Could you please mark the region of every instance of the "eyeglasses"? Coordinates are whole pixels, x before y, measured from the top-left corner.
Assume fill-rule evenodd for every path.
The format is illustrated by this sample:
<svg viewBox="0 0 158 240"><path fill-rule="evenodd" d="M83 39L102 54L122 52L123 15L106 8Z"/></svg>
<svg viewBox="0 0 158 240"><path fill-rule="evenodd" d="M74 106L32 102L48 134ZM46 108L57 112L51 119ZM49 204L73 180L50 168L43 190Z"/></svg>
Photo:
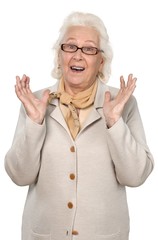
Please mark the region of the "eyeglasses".
<svg viewBox="0 0 158 240"><path fill-rule="evenodd" d="M99 52L103 52L104 51L97 48L89 46L90 47L83 47L79 48L78 46L71 44L63 44L62 43L61 48L64 52L73 53L77 51L78 49L82 49L81 50L84 54L91 55L95 55L99 53Z"/></svg>

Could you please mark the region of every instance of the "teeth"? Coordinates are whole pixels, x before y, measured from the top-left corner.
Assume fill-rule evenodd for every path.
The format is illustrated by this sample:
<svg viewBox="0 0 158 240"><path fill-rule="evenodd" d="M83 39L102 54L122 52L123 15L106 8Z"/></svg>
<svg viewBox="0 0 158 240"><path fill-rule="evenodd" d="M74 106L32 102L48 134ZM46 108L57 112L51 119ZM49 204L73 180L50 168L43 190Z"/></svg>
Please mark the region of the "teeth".
<svg viewBox="0 0 158 240"><path fill-rule="evenodd" d="M85 69L83 67L73 66L70 68L73 70L79 71L83 71Z"/></svg>

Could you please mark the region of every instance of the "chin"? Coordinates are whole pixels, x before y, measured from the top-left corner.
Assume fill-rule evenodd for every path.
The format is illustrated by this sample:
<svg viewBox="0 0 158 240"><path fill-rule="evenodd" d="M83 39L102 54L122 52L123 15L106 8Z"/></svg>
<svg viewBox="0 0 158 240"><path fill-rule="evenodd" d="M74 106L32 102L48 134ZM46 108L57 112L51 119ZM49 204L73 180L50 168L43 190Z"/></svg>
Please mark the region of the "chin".
<svg viewBox="0 0 158 240"><path fill-rule="evenodd" d="M79 77L71 77L73 78L69 78L68 82L70 83L68 84L79 85L82 84L80 85L84 84L85 80L84 82L83 78Z"/></svg>

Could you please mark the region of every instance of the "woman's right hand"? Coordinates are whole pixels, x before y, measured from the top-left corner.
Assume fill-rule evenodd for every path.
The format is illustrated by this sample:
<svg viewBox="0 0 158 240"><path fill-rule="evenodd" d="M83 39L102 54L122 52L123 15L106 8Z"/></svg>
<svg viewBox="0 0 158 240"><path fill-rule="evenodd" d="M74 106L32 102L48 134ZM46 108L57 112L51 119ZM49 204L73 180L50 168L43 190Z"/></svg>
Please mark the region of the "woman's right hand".
<svg viewBox="0 0 158 240"><path fill-rule="evenodd" d="M24 75L23 76L20 80L20 76L16 76L16 80L15 91L17 96L24 106L27 114L33 121L41 125L44 119L48 102L48 101L50 90L45 90L41 99L37 99L32 92L29 85L30 81L30 79L28 76Z"/></svg>

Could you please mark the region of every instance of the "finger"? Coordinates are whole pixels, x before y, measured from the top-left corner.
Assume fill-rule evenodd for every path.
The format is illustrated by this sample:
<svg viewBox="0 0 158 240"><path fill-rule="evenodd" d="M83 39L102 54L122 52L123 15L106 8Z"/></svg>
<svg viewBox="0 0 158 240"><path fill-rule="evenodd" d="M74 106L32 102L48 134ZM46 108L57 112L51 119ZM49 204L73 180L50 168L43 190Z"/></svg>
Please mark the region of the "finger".
<svg viewBox="0 0 158 240"><path fill-rule="evenodd" d="M136 85L135 84L131 84L129 87L128 86L124 92L123 91L122 102L125 104L127 102L133 93L136 87Z"/></svg>
<svg viewBox="0 0 158 240"><path fill-rule="evenodd" d="M131 95L133 93L136 87L136 83L137 79L135 79L137 78L133 79L133 81L130 87Z"/></svg>
<svg viewBox="0 0 158 240"><path fill-rule="evenodd" d="M33 93L32 92L30 88L30 79L27 75L26 84L26 89L27 93L31 93L29 92Z"/></svg>
<svg viewBox="0 0 158 240"><path fill-rule="evenodd" d="M17 85L15 85L15 92L18 98L21 96L21 92Z"/></svg>
<svg viewBox="0 0 158 240"><path fill-rule="evenodd" d="M30 79L27 75L27 79L26 84L29 85L30 81Z"/></svg>
<svg viewBox="0 0 158 240"><path fill-rule="evenodd" d="M133 74L129 74L127 83L127 87L131 86L133 83L133 79L135 81L136 78L133 78Z"/></svg>
<svg viewBox="0 0 158 240"><path fill-rule="evenodd" d="M29 78L25 75L24 74L21 80L19 76L16 76L16 80L15 91L17 96L22 102L26 99L28 92L28 90L26 90L26 87L29 83Z"/></svg>
<svg viewBox="0 0 158 240"><path fill-rule="evenodd" d="M128 83L127 87L132 90L133 89L135 89L136 85L137 78L132 78Z"/></svg>
<svg viewBox="0 0 158 240"><path fill-rule="evenodd" d="M21 82L22 89L24 93L28 92L26 90L27 80L27 76L24 74L23 74Z"/></svg>
<svg viewBox="0 0 158 240"><path fill-rule="evenodd" d="M16 84L15 87L15 92L19 100L23 103L25 100L25 96L22 92L20 88L19 90L19 88Z"/></svg>
<svg viewBox="0 0 158 240"><path fill-rule="evenodd" d="M133 78L133 74L132 73L128 75L128 79L132 79Z"/></svg>
<svg viewBox="0 0 158 240"><path fill-rule="evenodd" d="M17 85L19 81L20 83L20 77L18 76L16 76L16 85Z"/></svg>
<svg viewBox="0 0 158 240"><path fill-rule="evenodd" d="M20 92L22 90L21 81L19 76L16 76L16 90L17 88Z"/></svg>
<svg viewBox="0 0 158 240"><path fill-rule="evenodd" d="M116 97L117 101L118 100L121 98L122 94L124 91L126 87L125 85L125 81L123 76L120 76L120 88Z"/></svg>
<svg viewBox="0 0 158 240"><path fill-rule="evenodd" d="M125 84L124 77L122 75L120 78L120 89L124 89L125 88Z"/></svg>
<svg viewBox="0 0 158 240"><path fill-rule="evenodd" d="M110 101L111 99L111 93L108 91L106 91L105 94L105 98L104 102L106 103Z"/></svg>
<svg viewBox="0 0 158 240"><path fill-rule="evenodd" d="M24 85L23 80L24 82L24 78L23 76L21 80L19 76L16 76L16 84L19 89L19 90L23 91L23 87Z"/></svg>
<svg viewBox="0 0 158 240"><path fill-rule="evenodd" d="M133 78L132 82L131 87L136 87L136 84L137 78Z"/></svg>

